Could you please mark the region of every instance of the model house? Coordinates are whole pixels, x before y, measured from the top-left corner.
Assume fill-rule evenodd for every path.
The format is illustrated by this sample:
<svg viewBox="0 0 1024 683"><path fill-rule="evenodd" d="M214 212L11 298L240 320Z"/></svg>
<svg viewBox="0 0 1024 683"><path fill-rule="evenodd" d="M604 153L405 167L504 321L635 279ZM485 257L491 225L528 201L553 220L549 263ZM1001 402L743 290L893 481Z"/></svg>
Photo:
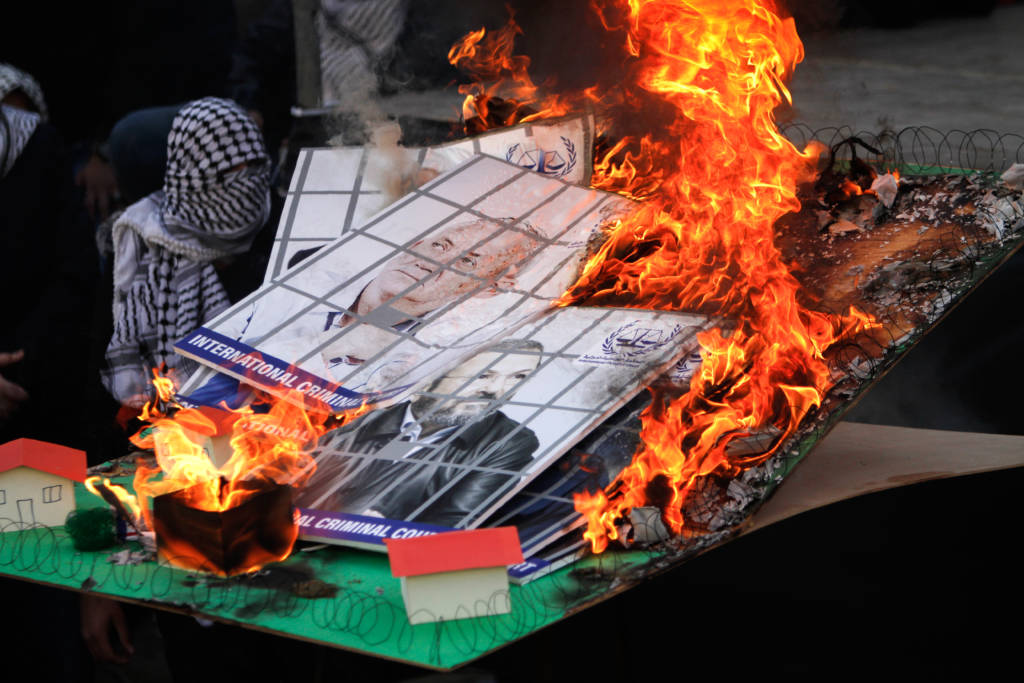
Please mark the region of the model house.
<svg viewBox="0 0 1024 683"><path fill-rule="evenodd" d="M22 438L0 445L0 524L5 526L13 521L25 525L39 524L49 526L63 526L67 514L75 508L74 481L83 482L86 476L86 454L82 451L42 441Z"/></svg>
<svg viewBox="0 0 1024 683"><path fill-rule="evenodd" d="M412 538L388 538L386 542L393 576L401 578L401 589L410 624L503 614L511 611L507 567L524 561L517 532L514 526L447 532Z"/></svg>

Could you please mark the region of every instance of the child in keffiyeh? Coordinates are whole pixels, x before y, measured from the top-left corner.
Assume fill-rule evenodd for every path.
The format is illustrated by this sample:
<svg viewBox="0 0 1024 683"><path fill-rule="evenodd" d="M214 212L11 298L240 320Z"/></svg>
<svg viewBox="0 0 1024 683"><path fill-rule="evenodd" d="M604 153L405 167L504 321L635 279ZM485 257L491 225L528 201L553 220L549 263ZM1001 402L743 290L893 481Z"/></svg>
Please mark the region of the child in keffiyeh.
<svg viewBox="0 0 1024 683"><path fill-rule="evenodd" d="M173 343L230 304L215 267L216 261L246 252L267 218L270 205L270 167L260 131L250 117L236 104L225 99L205 98L185 105L175 118L168 139L168 159L163 188L127 208L113 223L112 235L114 258L113 332L106 354L108 366L103 381L113 396L123 403L139 406L147 398L152 368L164 367L177 373L180 381L192 369L173 350Z"/></svg>

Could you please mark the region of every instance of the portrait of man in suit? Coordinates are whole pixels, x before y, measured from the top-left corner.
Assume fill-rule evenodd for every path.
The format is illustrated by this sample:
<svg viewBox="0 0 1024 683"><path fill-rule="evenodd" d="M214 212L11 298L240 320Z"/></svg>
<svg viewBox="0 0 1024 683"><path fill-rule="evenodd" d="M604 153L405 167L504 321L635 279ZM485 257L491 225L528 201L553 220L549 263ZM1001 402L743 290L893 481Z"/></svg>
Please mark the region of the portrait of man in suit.
<svg viewBox="0 0 1024 683"><path fill-rule="evenodd" d="M415 335L430 324L423 318L471 293L473 297L484 299L517 286L516 276L539 252L547 239L539 230L525 223L477 218L467 221L455 222L414 243L389 259L353 297L347 308L319 306L279 329L281 314L292 314L286 307L262 309L255 303L239 340L272 357L302 366L325 380L342 382L368 360L394 343L398 334ZM217 375L190 391L189 402L215 406L224 403L234 408L244 404L252 395L239 387L238 379ZM411 371L419 359L400 354L369 365L366 376L345 387L357 391L372 392L385 387L397 377ZM447 336L450 325L431 334L428 344L443 346L450 342ZM474 321L481 327L506 313L499 308L493 318Z"/></svg>
<svg viewBox="0 0 1024 683"><path fill-rule="evenodd" d="M437 379L410 400L365 415L321 438L316 457L317 471L296 498L297 506L456 527L489 505L527 469L539 444L536 433L500 411L500 401L509 399L539 365L543 348L536 340L506 340L477 353Z"/></svg>
<svg viewBox="0 0 1024 683"><path fill-rule="evenodd" d="M477 297L489 297L501 289L512 289L516 284L516 272L540 245L542 236L532 227L513 229L501 222L478 219L464 224L455 224L409 246L407 250L391 259L359 293L348 308L351 313L334 313L325 318L324 337L337 328L349 326L359 319L375 320L379 327L415 334L424 317L474 291ZM358 365L387 339L374 337L372 328L363 326L357 335L345 335L321 351L325 362L330 369L339 364ZM384 321L372 314L385 307L390 318Z"/></svg>
<svg viewBox="0 0 1024 683"><path fill-rule="evenodd" d="M330 377L338 380L393 341L396 333L416 334L424 324L424 318L435 311L458 301L471 292L474 297L487 297L516 286L516 275L541 248L545 236L531 226L504 221L475 218L469 221L453 223L410 245L386 262L355 295L346 308L314 310L289 324L287 328L268 335L264 330L268 322L256 311L241 340L264 352L290 363L320 346L319 355ZM350 328L343 334L338 335L341 328ZM435 338L432 343L444 343Z"/></svg>

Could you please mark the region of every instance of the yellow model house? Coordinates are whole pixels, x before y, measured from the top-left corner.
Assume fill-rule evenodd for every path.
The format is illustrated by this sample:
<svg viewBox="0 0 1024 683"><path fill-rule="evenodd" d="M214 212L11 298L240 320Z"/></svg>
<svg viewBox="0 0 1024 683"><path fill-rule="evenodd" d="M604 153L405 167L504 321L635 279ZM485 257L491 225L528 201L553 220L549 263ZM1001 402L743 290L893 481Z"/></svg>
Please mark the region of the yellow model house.
<svg viewBox="0 0 1024 683"><path fill-rule="evenodd" d="M20 527L38 524L49 526L63 526L67 514L75 508L74 481L83 482L86 475L86 454L82 451L46 442L22 438L0 445L0 528L8 528L12 521Z"/></svg>

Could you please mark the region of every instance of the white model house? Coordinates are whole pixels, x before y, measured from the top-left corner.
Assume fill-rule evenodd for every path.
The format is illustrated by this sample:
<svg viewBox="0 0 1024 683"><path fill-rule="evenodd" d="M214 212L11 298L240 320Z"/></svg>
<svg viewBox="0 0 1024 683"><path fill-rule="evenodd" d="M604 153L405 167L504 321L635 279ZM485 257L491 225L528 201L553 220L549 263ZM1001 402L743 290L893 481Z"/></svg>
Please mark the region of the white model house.
<svg viewBox="0 0 1024 683"><path fill-rule="evenodd" d="M511 612L507 567L522 562L523 558L516 527L497 527L461 531L443 532L432 535L400 539L392 538L386 539L392 575L400 578L403 598L410 624L467 618L492 616Z"/></svg>
<svg viewBox="0 0 1024 683"><path fill-rule="evenodd" d="M6 527L13 522L22 525L39 524L49 526L63 526L67 514L75 508L74 481L83 482L86 476L86 454L82 451L46 442L22 438L0 445L0 527Z"/></svg>

